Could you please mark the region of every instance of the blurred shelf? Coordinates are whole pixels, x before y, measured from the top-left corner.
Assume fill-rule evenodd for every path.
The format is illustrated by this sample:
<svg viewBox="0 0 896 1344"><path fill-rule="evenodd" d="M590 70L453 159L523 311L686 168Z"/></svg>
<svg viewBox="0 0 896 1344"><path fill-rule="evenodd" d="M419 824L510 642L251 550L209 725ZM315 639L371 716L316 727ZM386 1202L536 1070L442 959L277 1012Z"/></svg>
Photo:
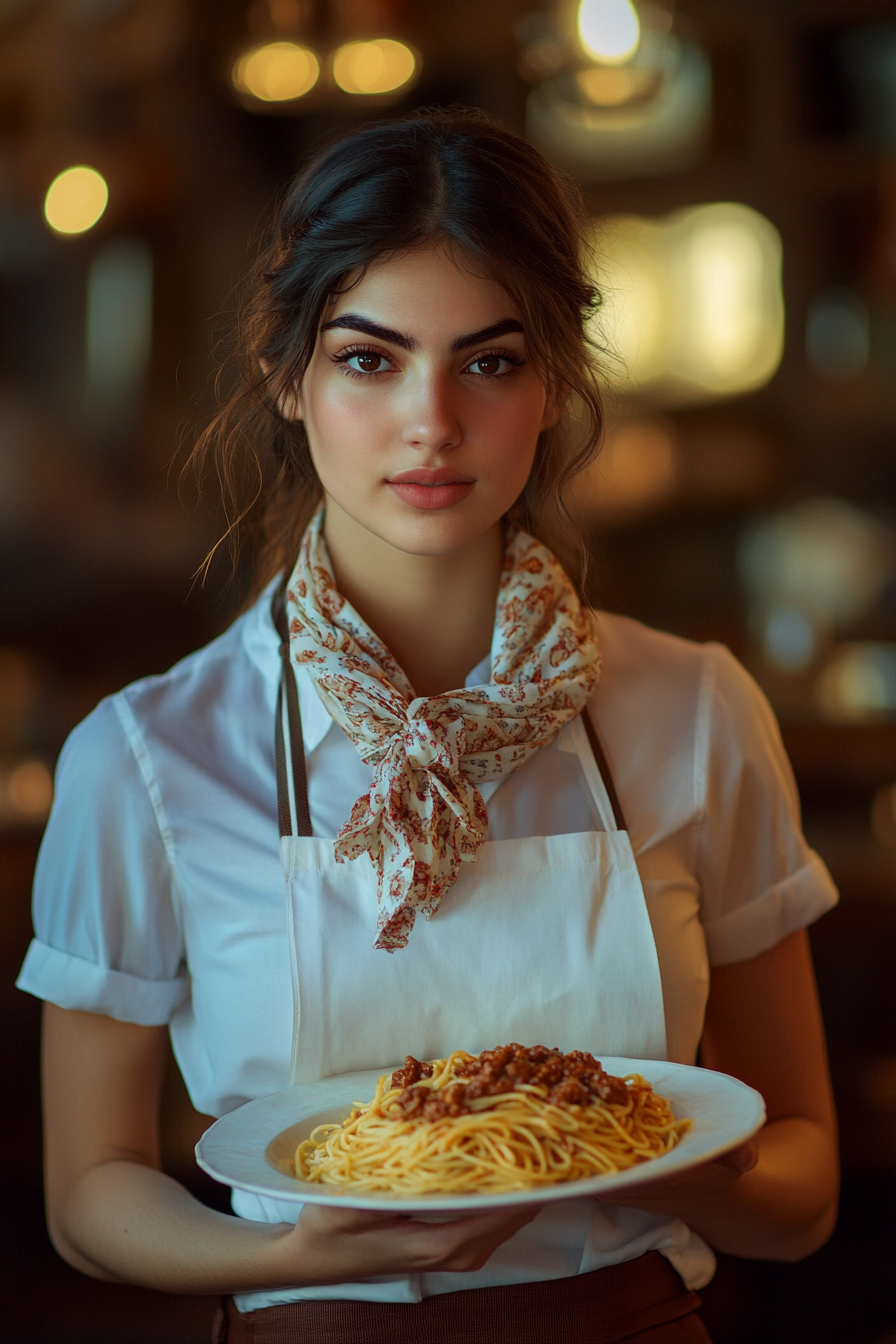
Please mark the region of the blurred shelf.
<svg viewBox="0 0 896 1344"><path fill-rule="evenodd" d="M891 722L855 725L834 725L820 722L782 723L782 736L800 785L807 788L834 791L840 793L870 791L885 783L896 782L896 723Z"/></svg>
<svg viewBox="0 0 896 1344"><path fill-rule="evenodd" d="M808 812L804 820L806 840L817 851L827 865L844 901L861 900L896 904L896 849L885 848L875 838L867 821L844 819Z"/></svg>

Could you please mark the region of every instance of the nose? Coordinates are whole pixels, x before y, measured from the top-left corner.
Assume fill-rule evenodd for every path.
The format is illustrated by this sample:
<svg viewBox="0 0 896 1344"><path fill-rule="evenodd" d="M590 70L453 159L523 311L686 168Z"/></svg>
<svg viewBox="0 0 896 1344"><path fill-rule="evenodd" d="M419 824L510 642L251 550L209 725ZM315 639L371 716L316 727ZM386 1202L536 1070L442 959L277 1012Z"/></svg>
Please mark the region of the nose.
<svg viewBox="0 0 896 1344"><path fill-rule="evenodd" d="M458 401L459 390L453 387L449 376L438 370L421 371L408 389L403 418L402 440L406 445L421 450L436 451L453 448L459 444L464 436Z"/></svg>

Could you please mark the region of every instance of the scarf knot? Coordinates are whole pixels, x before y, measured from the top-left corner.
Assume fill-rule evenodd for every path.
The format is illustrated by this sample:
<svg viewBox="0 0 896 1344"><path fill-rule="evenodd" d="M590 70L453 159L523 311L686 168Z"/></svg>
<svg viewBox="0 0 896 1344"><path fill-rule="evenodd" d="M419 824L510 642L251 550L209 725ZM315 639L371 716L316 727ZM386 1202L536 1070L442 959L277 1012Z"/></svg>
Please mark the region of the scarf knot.
<svg viewBox="0 0 896 1344"><path fill-rule="evenodd" d="M291 659L307 670L324 705L353 741L362 759L374 769L370 790L356 801L334 844L337 862L350 862L366 854L376 870L378 911L375 947L391 951L406 946L417 913L431 919L465 863L474 861L488 833L488 816L477 784L506 775L553 739L562 726L583 709L599 678L600 664L593 623L558 561L544 545L524 532L508 528L492 646L492 682L431 697L415 697L407 677L389 651L337 589L324 539L322 509L308 525L286 593Z"/></svg>
<svg viewBox="0 0 896 1344"><path fill-rule="evenodd" d="M449 776L457 773L460 761L465 749L465 724L461 717L444 718L434 720L422 717L409 717L404 743L408 766L413 770L425 772L432 771Z"/></svg>

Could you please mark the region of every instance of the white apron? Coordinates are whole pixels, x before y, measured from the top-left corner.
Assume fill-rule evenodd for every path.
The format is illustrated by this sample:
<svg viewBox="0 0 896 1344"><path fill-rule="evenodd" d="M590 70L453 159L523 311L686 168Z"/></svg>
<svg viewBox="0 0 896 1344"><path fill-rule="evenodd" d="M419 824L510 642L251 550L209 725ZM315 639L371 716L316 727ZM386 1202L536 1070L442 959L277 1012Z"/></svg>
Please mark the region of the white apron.
<svg viewBox="0 0 896 1344"><path fill-rule="evenodd" d="M312 835L296 682L284 640L284 669L277 718L277 765L282 864L286 888L294 1011L291 1082L307 1082L366 1068L388 1068L410 1054L422 1059L446 1056L453 1048L476 1052L512 1041L636 1058L665 1059L666 1042L662 987L656 948L639 874L603 754L591 724L579 717L562 729L562 745L577 754L605 831L485 842L475 863L465 864L430 922L418 917L407 947L392 953L375 949L376 877L368 859L336 863L333 840ZM413 1302L430 1293L572 1275L615 1261L623 1244L628 1258L652 1247L660 1218L583 1199L549 1205L474 1274L408 1275L292 1292L275 1297L334 1297ZM249 1294L236 1299L243 1310L275 1299ZM233 1206L250 1217L259 1215L242 1199Z"/></svg>

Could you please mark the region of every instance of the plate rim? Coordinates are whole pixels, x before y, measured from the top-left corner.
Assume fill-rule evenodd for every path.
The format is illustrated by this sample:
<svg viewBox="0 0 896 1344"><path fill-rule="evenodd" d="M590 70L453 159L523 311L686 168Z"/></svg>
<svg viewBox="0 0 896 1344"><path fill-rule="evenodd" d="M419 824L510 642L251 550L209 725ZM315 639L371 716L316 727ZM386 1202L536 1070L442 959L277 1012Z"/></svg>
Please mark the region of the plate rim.
<svg viewBox="0 0 896 1344"><path fill-rule="evenodd" d="M766 1122L766 1106L760 1093L733 1075L677 1062L600 1055L608 1072L628 1073L639 1072L652 1081L647 1070L705 1084L711 1078L709 1095L721 1090L741 1099L751 1119L718 1143L705 1146L691 1161L679 1146L651 1162L624 1171L528 1190L478 1194L411 1196L363 1193L300 1182L276 1170L265 1156L270 1145L285 1131L309 1117L334 1107L315 1099L324 1087L348 1090L365 1085L371 1094L378 1078L401 1064L352 1072L313 1082L301 1082L249 1101L218 1118L203 1134L195 1146L196 1164L215 1180L236 1190L299 1207L307 1203L376 1211L460 1213L599 1195L673 1174L718 1157L754 1136ZM245 1127L248 1119L290 1106L294 1101L297 1107L286 1123L272 1120L265 1139L252 1144L246 1155L256 1177L224 1170L214 1152L222 1140L229 1143L231 1129ZM344 1105L357 1098L337 1098L332 1105Z"/></svg>

